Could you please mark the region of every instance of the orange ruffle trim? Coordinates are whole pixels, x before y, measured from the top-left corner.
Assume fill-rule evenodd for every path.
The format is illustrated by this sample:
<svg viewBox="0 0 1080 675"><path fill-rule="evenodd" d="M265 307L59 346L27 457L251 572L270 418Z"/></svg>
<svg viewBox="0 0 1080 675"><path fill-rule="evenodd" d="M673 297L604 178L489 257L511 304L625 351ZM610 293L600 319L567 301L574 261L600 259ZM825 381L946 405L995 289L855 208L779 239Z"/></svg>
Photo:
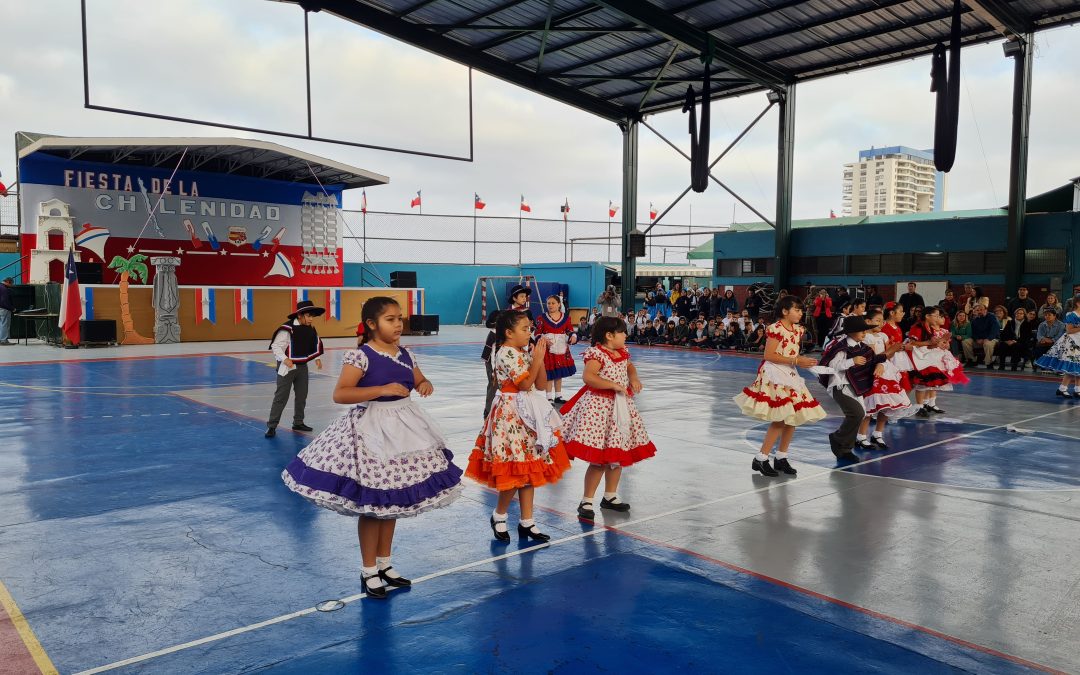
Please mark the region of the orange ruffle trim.
<svg viewBox="0 0 1080 675"><path fill-rule="evenodd" d="M493 462L484 458L484 437L481 436L471 454L465 474L469 478L499 491L509 490L528 486L537 487L557 482L570 467L570 460L562 440L548 452L552 461L549 463L539 459L520 462Z"/></svg>

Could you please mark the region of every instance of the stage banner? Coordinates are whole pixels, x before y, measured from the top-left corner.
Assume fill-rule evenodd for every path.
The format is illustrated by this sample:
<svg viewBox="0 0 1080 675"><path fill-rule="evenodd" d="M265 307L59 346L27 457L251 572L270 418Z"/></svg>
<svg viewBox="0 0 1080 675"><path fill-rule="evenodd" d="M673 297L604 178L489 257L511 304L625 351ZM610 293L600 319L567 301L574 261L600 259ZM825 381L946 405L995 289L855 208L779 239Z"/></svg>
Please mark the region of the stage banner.
<svg viewBox="0 0 1080 675"><path fill-rule="evenodd" d="M339 286L343 285L341 186L316 186L282 181L195 171L177 171L175 177L167 159L160 168L146 168L68 160L39 152L19 160L22 251L62 247L65 240L73 241L81 261L110 263L117 255L128 260L135 254L180 256L184 262L175 269L179 284L203 286ZM105 269L104 282L118 283L118 274ZM153 284L152 265L146 283Z"/></svg>

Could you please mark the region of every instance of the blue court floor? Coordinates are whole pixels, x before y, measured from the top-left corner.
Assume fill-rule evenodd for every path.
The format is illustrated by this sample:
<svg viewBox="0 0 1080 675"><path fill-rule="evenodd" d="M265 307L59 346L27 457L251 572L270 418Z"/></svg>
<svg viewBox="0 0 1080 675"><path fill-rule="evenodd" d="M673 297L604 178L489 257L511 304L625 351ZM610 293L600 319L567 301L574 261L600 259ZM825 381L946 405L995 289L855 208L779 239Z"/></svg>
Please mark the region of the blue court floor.
<svg viewBox="0 0 1080 675"><path fill-rule="evenodd" d="M945 416L889 425L889 451L866 453L855 467L837 467L825 436L839 424L835 406L812 384L831 416L796 432L791 454L797 478L764 478L749 469L765 427L738 415L731 398L753 378L758 361L744 356L630 347L646 388L637 401L659 455L625 471L621 496L633 506L627 515L599 511L595 525L575 517L585 466L578 462L559 484L538 490L539 525L553 537L548 545L494 542L487 522L496 495L472 483L452 506L399 523L393 562L415 585L380 602L361 597L355 520L313 507L283 487L279 472L311 437L281 428L275 440L261 437L273 389L273 370L264 344L186 345L171 351L132 348L75 352L22 347L0 350L0 475L0 599L0 651L10 651L0 672L29 672L18 662L64 673L586 673L798 673L1080 672L1076 640L1080 624L1080 404L1055 399L1052 379L974 371L970 385L938 397ZM462 467L480 428L483 400L482 329L450 328L440 336L408 339L437 393L422 404L442 426ZM307 421L318 431L343 411L329 399L348 341L337 341L311 385ZM335 612L318 611L315 605L337 598L346 604ZM581 385L578 377L566 381L567 397Z"/></svg>

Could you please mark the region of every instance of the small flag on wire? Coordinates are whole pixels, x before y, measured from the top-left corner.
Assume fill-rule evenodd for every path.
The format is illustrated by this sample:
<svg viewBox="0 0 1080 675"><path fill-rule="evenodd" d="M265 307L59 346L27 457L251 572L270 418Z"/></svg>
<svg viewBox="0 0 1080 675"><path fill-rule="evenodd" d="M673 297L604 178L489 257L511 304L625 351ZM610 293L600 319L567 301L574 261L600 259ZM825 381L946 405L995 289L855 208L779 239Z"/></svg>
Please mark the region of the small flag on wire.
<svg viewBox="0 0 1080 675"><path fill-rule="evenodd" d="M652 203L650 203L649 208L649 213L650 221L654 221L657 217L658 213Z"/></svg>
<svg viewBox="0 0 1080 675"><path fill-rule="evenodd" d="M830 209L830 219L836 219L837 217L834 210Z"/></svg>
<svg viewBox="0 0 1080 675"><path fill-rule="evenodd" d="M234 290L234 302L235 324L246 320L253 324L253 289L249 288L239 288Z"/></svg>
<svg viewBox="0 0 1080 675"><path fill-rule="evenodd" d="M196 324L206 321L216 324L216 306L215 289L206 287L195 288L196 296Z"/></svg>
<svg viewBox="0 0 1080 675"><path fill-rule="evenodd" d="M410 204L410 208L418 207L422 205L421 193L418 189L417 196L411 200Z"/></svg>
<svg viewBox="0 0 1080 675"><path fill-rule="evenodd" d="M334 320L341 320L341 289L333 289L327 291L328 296L327 305L327 311L326 315L328 320L332 317Z"/></svg>
<svg viewBox="0 0 1080 675"><path fill-rule="evenodd" d="M366 194L366 190L362 190L361 212L366 214L368 206Z"/></svg>
<svg viewBox="0 0 1080 675"><path fill-rule="evenodd" d="M564 222L567 221L569 212L570 212L570 208L568 202L568 198L566 198L564 205L560 206L560 211L563 215Z"/></svg>
<svg viewBox="0 0 1080 675"><path fill-rule="evenodd" d="M481 210L485 208L486 204L478 194L474 193L474 209Z"/></svg>
<svg viewBox="0 0 1080 675"><path fill-rule="evenodd" d="M613 202L609 200L609 207L608 211L609 215L609 218L614 218L616 214L620 207L613 204Z"/></svg>
<svg viewBox="0 0 1080 675"><path fill-rule="evenodd" d="M65 337L74 345L80 345L80 321L83 317L83 313L80 290L75 262L73 249L69 249L69 255L65 270L65 276L59 312L60 327Z"/></svg>
<svg viewBox="0 0 1080 675"><path fill-rule="evenodd" d="M531 212L531 208L522 194L520 202L519 211L524 212Z"/></svg>

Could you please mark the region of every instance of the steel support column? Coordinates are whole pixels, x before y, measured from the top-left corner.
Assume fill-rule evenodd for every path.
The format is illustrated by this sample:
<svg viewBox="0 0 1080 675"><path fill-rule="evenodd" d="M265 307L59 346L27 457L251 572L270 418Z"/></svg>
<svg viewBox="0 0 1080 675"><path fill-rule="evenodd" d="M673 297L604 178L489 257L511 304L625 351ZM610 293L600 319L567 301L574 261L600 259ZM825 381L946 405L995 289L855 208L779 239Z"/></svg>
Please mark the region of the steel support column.
<svg viewBox="0 0 1080 675"><path fill-rule="evenodd" d="M622 269L621 267L622 289L621 299L623 312L633 312L635 308L636 292L636 258L629 255L629 235L636 227L636 208L638 188L638 148L639 124L638 120L625 120L620 126L623 136L622 169L623 178L622 189L622 226L621 249Z"/></svg>
<svg viewBox="0 0 1080 675"><path fill-rule="evenodd" d="M777 180L776 202L774 268L773 281L776 291L788 288L792 210L792 199L796 88L795 84L789 84L775 97L779 112ZM769 97L772 102L774 97Z"/></svg>
<svg viewBox="0 0 1080 675"><path fill-rule="evenodd" d="M1014 72L1012 110L1012 131L1010 161L1010 177L1006 261L1005 290L1007 297L1012 297L1022 282L1025 255L1024 236L1028 162L1031 85L1034 39L1033 33L1026 33L1022 38L1007 44L1006 54L1010 54L1014 60Z"/></svg>

